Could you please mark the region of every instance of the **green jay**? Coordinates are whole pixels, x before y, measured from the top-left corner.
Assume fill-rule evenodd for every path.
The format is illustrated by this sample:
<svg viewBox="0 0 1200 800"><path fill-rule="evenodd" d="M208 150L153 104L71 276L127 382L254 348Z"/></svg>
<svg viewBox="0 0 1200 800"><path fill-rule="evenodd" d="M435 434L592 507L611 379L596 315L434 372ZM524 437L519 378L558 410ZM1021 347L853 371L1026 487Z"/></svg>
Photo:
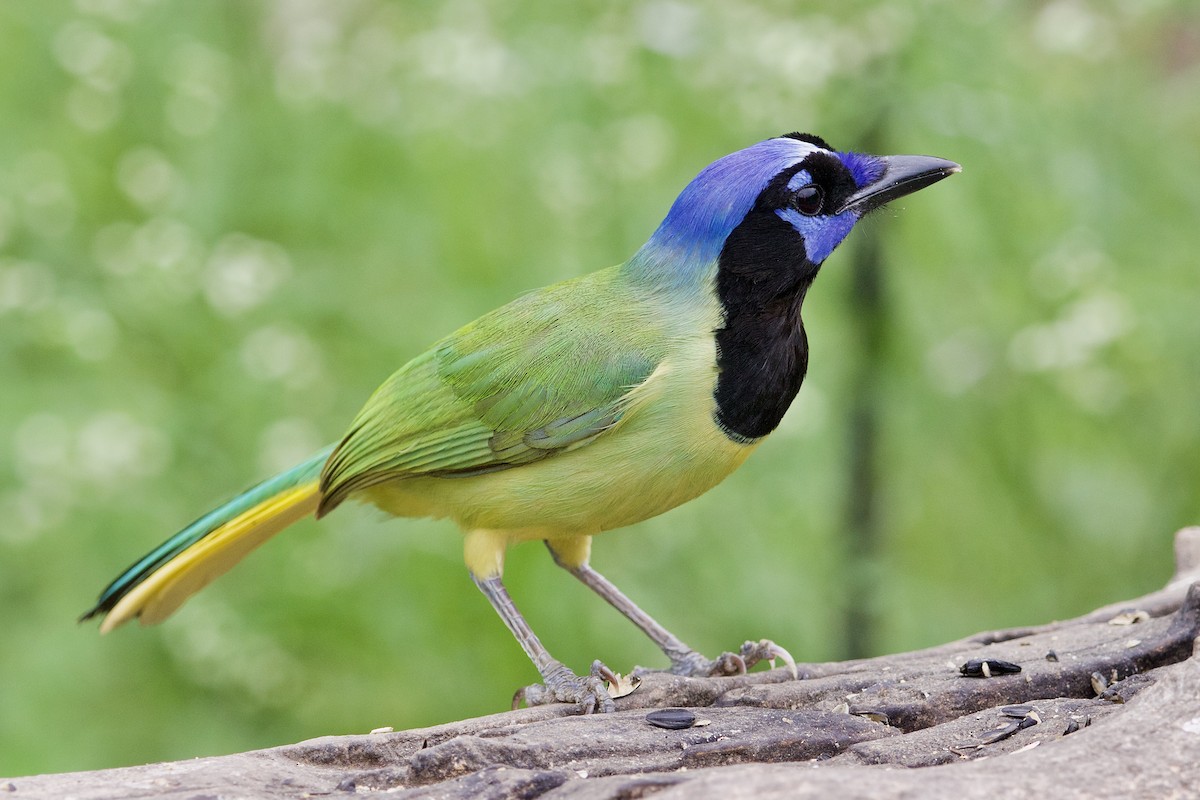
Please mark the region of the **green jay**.
<svg viewBox="0 0 1200 800"><path fill-rule="evenodd" d="M960 170L952 161L922 156L875 156L835 150L817 136L793 133L754 144L709 164L686 186L647 243L620 265L533 291L457 330L394 372L367 401L340 442L206 514L136 562L109 585L83 619L101 615L104 633L135 617L145 624L156 623L266 540L300 518L326 515L348 499L370 503L395 516L449 518L461 528L468 572L535 665L543 682L521 691L527 703L568 702L585 712L614 708L604 681L613 675L598 660L589 674L579 676L551 656L516 608L502 582L505 551L513 543L540 539L559 564L623 613L661 648L678 675L735 673L764 658L791 657L766 639L709 661L659 624L588 564L592 536L658 515L709 490L737 468L778 424L801 386L809 359L801 305L823 262L866 213Z"/></svg>

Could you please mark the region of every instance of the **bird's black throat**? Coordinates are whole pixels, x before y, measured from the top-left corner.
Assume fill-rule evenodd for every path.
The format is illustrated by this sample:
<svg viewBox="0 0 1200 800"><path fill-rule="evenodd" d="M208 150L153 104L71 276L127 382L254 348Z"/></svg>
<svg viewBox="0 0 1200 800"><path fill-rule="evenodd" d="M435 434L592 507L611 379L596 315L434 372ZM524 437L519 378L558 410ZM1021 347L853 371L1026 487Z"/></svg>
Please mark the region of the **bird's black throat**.
<svg viewBox="0 0 1200 800"><path fill-rule="evenodd" d="M808 344L801 318L802 301L819 268L807 259L803 241L792 227L769 208L756 208L730 233L719 256L716 286L724 317L722 326L715 331L718 374L714 395L716 403L715 419L729 437L741 443L756 440L775 430L796 395L804 379L808 360Z"/></svg>

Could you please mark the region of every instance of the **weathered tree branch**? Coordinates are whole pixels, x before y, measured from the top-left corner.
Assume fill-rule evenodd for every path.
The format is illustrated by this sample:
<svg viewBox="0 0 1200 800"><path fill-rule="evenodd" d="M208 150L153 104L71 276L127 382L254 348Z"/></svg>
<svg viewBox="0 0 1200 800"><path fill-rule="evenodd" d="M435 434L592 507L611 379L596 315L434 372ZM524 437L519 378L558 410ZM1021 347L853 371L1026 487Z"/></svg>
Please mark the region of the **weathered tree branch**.
<svg viewBox="0 0 1200 800"><path fill-rule="evenodd" d="M96 772L0 780L0 798L99 798L231 796L253 798L324 796L546 798L725 797L1031 797L1185 797L1200 790L1200 660L1192 656L1200 629L1200 528L1187 528L1176 534L1176 575L1163 590L1074 619L1031 628L989 632L922 651L842 663L802 664L799 682L779 670L729 678L691 679L652 674L636 692L617 701L617 714L579 718L562 707L526 709L411 731L324 738L257 752ZM695 727L668 731L646 722L647 708L691 707L699 721ZM964 677L958 668L970 659L988 660L993 677ZM996 661L1016 663L1022 671L1005 675Z"/></svg>

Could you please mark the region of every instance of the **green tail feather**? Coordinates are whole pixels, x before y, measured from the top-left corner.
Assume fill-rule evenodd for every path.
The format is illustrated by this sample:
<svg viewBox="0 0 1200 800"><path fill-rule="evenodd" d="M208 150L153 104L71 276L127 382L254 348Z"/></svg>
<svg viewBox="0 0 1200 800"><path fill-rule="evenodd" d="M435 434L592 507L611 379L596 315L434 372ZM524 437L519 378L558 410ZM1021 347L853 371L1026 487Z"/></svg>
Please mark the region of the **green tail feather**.
<svg viewBox="0 0 1200 800"><path fill-rule="evenodd" d="M173 558L221 526L258 505L266 499L308 481L316 480L333 447L329 446L306 461L249 489L193 522L134 563L104 589L95 605L80 617L81 622L108 612L135 587Z"/></svg>

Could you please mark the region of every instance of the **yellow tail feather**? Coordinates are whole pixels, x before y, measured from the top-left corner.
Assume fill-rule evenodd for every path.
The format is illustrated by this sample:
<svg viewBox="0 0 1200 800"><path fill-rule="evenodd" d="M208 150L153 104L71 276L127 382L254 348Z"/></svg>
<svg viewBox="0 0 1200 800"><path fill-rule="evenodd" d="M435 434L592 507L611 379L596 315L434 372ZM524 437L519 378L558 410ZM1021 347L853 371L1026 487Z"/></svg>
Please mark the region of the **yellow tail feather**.
<svg viewBox="0 0 1200 800"><path fill-rule="evenodd" d="M136 616L143 625L157 624L169 616L182 605L185 600L231 568L255 548L291 524L315 512L319 499L318 482L312 481L292 488L268 499L214 530L155 571L120 600L106 616L100 628L101 633L107 633Z"/></svg>

